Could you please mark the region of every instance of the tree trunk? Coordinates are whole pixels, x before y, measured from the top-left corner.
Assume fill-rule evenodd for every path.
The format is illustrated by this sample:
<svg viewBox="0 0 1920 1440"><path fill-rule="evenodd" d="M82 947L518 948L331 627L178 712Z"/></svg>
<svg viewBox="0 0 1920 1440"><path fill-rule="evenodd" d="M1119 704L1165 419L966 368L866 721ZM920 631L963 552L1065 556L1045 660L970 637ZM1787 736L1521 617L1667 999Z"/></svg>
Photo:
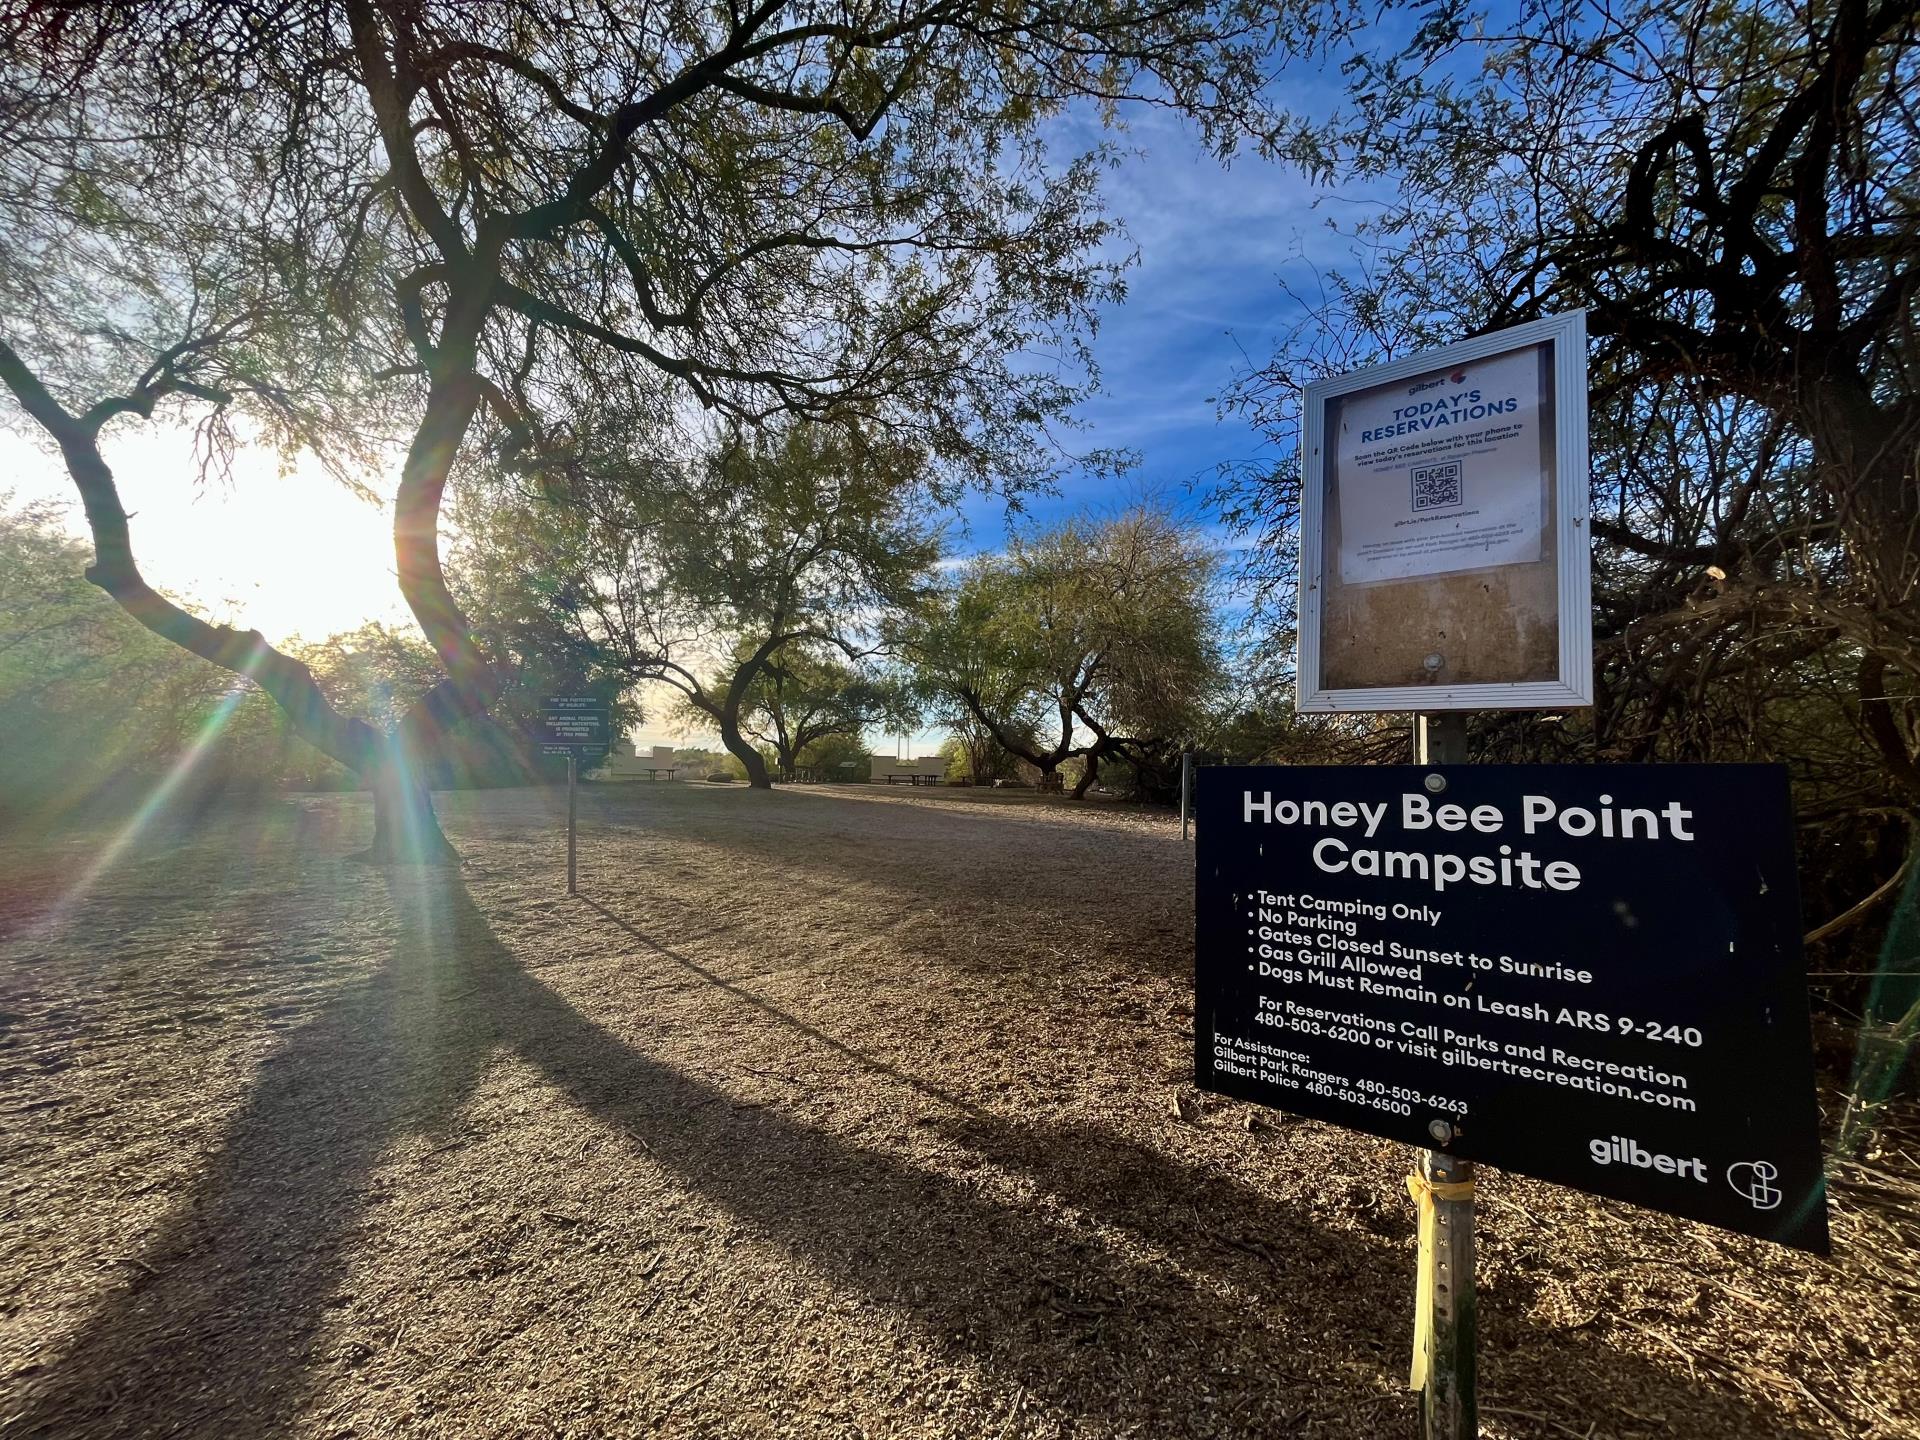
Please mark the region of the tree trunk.
<svg viewBox="0 0 1920 1440"><path fill-rule="evenodd" d="M985 744L962 740L966 750L971 780L975 786L987 786L992 783L991 764L991 756Z"/></svg>
<svg viewBox="0 0 1920 1440"><path fill-rule="evenodd" d="M1097 777L1099 766L1099 753L1097 749L1086 753L1082 774L1071 793L1071 798L1077 800L1082 799Z"/></svg>
<svg viewBox="0 0 1920 1440"><path fill-rule="evenodd" d="M1884 769L1911 799L1920 799L1920 770L1893 707L1896 702L1887 695L1884 683L1888 663L1884 656L1870 652L1863 657L1859 671L1858 692L1863 726L1880 751Z"/></svg>
<svg viewBox="0 0 1920 1440"><path fill-rule="evenodd" d="M446 838L437 819L430 792L416 769L403 761L385 760L364 775L374 798L374 835L371 847L351 857L369 865L417 865L458 866L461 857Z"/></svg>
<svg viewBox="0 0 1920 1440"><path fill-rule="evenodd" d="M746 738L741 731L738 710L724 707L716 717L722 740L729 752L739 759L746 771L751 788L772 789L772 780L763 756Z"/></svg>
<svg viewBox="0 0 1920 1440"><path fill-rule="evenodd" d="M297 734L368 782L375 797L375 843L355 858L372 863L458 864L459 858L440 830L430 797L408 757L430 752L430 742L467 714L483 713L500 686L447 589L438 554L437 520L448 468L474 412L478 383L463 375L450 387L437 382L409 458L396 505L395 536L401 588L450 674L412 708L402 727L405 738L382 737L366 722L339 714L321 691L307 666L275 649L259 633L208 624L151 588L135 564L129 524L112 471L98 449L98 426L123 408L148 416L161 392L142 387L119 403L78 418L66 412L11 349L0 341L0 381L59 444L88 519L96 556L85 576L152 633L255 683L279 705Z"/></svg>
<svg viewBox="0 0 1920 1440"><path fill-rule="evenodd" d="M1048 788L1058 765L1078 752L1071 745L1072 726L1070 719L1063 732L1062 740L1049 752L1041 752L1023 743L995 720L972 691L955 690L956 695L999 747L1015 757L1035 766L1041 772L1042 788Z"/></svg>
<svg viewBox="0 0 1920 1440"><path fill-rule="evenodd" d="M380 735L367 722L340 714L317 685L307 665L273 648L260 633L209 624L172 602L146 582L135 561L128 518L113 473L98 448L98 425L122 409L148 416L159 393L143 387L122 402L91 412L98 418L77 418L64 410L13 350L0 340L0 381L59 444L69 473L79 493L93 539L95 555L85 577L152 633L257 685L281 707L294 733L371 784L375 798L374 846L357 857L372 863L458 863L458 856L440 830L427 790L418 784L404 756L420 749ZM415 710L435 713L436 707L424 700Z"/></svg>

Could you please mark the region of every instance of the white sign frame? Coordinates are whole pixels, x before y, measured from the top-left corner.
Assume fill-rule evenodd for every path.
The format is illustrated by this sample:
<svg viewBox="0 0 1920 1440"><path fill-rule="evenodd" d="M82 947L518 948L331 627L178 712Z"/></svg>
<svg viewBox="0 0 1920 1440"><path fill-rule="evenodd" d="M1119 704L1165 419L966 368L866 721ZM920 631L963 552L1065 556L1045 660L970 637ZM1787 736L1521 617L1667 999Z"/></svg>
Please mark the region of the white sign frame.
<svg viewBox="0 0 1920 1440"><path fill-rule="evenodd" d="M1304 713L1464 711L1482 709L1564 709L1594 704L1589 506L1588 378L1585 311L1575 310L1310 384L1304 393L1298 606L1297 709ZM1550 342L1553 356L1555 489L1554 547L1558 629L1558 680L1328 689L1321 683L1322 602L1325 580L1326 411L1330 399Z"/></svg>

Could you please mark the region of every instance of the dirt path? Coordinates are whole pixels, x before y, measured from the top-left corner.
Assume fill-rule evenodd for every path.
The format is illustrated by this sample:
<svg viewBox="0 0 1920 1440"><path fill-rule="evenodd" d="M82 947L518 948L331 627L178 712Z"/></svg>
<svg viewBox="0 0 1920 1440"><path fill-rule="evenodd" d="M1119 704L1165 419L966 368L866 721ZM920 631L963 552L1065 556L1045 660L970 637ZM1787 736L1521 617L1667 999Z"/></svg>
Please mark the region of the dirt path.
<svg viewBox="0 0 1920 1440"><path fill-rule="evenodd" d="M108 834L0 842L0 1435L1076 1437L1407 1436L1412 1225L1403 1148L1227 1102L1199 1102L1190 1085L1191 863L1162 816L908 794L634 785L586 792L579 900L565 898L554 795L522 791L447 797L448 830L470 860L459 880L368 871L343 860L371 828L359 797L303 798L153 825L64 909ZM1836 1195L1834 1264L1497 1175L1483 1187L1482 1384L1490 1436L1804 1437L1920 1435L1920 1221L1846 1188Z"/></svg>

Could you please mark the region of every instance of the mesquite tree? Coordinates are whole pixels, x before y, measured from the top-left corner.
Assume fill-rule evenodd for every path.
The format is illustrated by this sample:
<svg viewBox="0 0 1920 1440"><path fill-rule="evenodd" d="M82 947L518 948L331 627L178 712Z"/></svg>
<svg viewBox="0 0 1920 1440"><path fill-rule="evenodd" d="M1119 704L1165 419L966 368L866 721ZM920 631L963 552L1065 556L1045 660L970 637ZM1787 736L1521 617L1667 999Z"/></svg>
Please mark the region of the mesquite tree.
<svg viewBox="0 0 1920 1440"><path fill-rule="evenodd" d="M688 459L651 457L628 446L571 457L563 493L550 485L518 497L502 492L485 506L486 524L470 532L462 560L524 627L544 626L630 687L658 685L677 693L680 709L713 727L759 789L772 783L764 760L748 733L749 718L765 699L763 680L775 657L805 646L857 659L873 651L887 616L918 603L938 553L938 535L929 522L933 488L925 458L917 449L843 428L802 422L756 431L731 430L709 440L707 452Z"/></svg>
<svg viewBox="0 0 1920 1440"><path fill-rule="evenodd" d="M1010 354L1042 348L1078 360L1096 307L1119 293L1091 155L1050 164L1040 127L1066 103L1143 99L1187 112L1218 151L1277 133L1259 97L1277 45L1318 39L1317 9L1294 0L1220 0L1172 7L1086 0L1015 11L973 0L708 5L685 0L594 7L422 0L294 0L269 8L190 0L117 7L0 0L0 382L60 454L82 498L96 547L90 576L149 629L265 687L304 737L369 780L376 798L375 858L451 858L416 767L455 725L486 710L503 683L449 586L441 555L441 514L455 464L480 455L537 472L605 411L670 410L679 396L743 422L781 413L853 418L911 436L952 481L1031 482L1045 466L1033 435L1082 391L1074 370L1011 364ZM368 436L408 435L392 508L395 568L402 593L446 674L389 733L335 711L299 665L256 634L209 624L154 592L142 577L101 435L134 417L199 425L216 450L238 435L321 450L350 477L375 474Z"/></svg>
<svg viewBox="0 0 1920 1440"><path fill-rule="evenodd" d="M868 728L906 721L903 712L909 709L898 686L865 673L813 642L796 641L767 657L746 692L740 725L746 737L772 750L783 780L792 781L804 758L830 737L858 742ZM736 667L745 657L735 654Z"/></svg>
<svg viewBox="0 0 1920 1440"><path fill-rule="evenodd" d="M1167 742L1190 735L1219 688L1222 661L1211 589L1217 561L1197 533L1157 506L1141 505L1106 520L1075 519L1014 541L1004 553L974 560L948 589L932 597L900 636L923 688L962 708L1002 748L1051 777L1068 758L1083 760L1076 796L1086 793L1109 757L1155 764Z"/></svg>

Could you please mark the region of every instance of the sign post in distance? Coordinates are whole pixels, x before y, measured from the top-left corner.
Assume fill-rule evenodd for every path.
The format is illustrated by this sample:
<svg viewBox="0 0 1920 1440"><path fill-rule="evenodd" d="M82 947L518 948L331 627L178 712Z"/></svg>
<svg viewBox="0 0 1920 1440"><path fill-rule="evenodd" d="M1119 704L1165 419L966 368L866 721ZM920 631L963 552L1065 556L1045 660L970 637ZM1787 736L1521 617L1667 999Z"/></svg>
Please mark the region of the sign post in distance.
<svg viewBox="0 0 1920 1440"><path fill-rule="evenodd" d="M567 894L577 894L577 776L581 764L598 762L609 753L611 742L611 706L605 698L591 695L550 695L543 698L539 736L541 752L546 755L564 755L567 762Z"/></svg>

